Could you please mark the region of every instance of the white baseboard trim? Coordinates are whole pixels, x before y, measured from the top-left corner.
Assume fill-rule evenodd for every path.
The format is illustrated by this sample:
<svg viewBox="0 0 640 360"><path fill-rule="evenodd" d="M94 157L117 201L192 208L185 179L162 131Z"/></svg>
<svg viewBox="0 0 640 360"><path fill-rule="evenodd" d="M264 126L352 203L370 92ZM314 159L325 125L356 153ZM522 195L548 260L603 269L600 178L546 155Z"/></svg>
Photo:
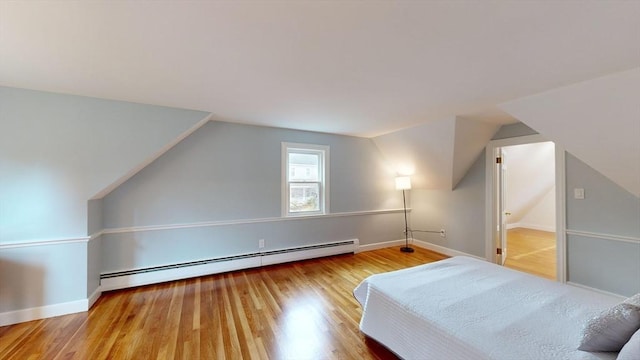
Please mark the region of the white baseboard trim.
<svg viewBox="0 0 640 360"><path fill-rule="evenodd" d="M487 260L485 258L463 252L445 247L420 240L413 240L414 245L422 248L436 252L449 256L466 256L474 258L481 260Z"/></svg>
<svg viewBox="0 0 640 360"><path fill-rule="evenodd" d="M305 260L316 258L349 253L355 253L358 248L358 239L352 239L356 243L353 245L344 245L326 248L312 249L303 251L287 253L265 255L260 257L261 261L261 266L265 266L296 261Z"/></svg>
<svg viewBox="0 0 640 360"><path fill-rule="evenodd" d="M0 313L0 326L5 326L25 322L47 318L64 315L87 311L89 307L88 304L89 303L88 299L74 301L37 307L8 312Z"/></svg>
<svg viewBox="0 0 640 360"><path fill-rule="evenodd" d="M184 279L258 267L290 262L348 253L355 253L358 248L359 242L358 238L341 241L307 245L302 247L281 249L259 253L246 254L233 258L212 259L212 262L200 264L174 264L177 266L164 269L141 269L135 273L123 274L114 274L102 277L100 291L107 291Z"/></svg>
<svg viewBox="0 0 640 360"><path fill-rule="evenodd" d="M100 297L102 293L102 289L101 286L97 286L99 287L89 296L88 301L88 309L92 309L91 308Z"/></svg>
<svg viewBox="0 0 640 360"><path fill-rule="evenodd" d="M311 249L299 252L276 254L271 254L221 262L170 269L102 279L101 284L87 299L9 312L0 313L0 326L87 311L95 304L103 292L113 290L196 277L281 263L302 260L351 252L355 253L397 246L405 245L405 239L401 239L373 244L360 245L358 239L352 239L354 245L344 245L325 248ZM426 242L412 239L410 244L450 256L461 255L484 259L473 255Z"/></svg>
<svg viewBox="0 0 640 360"><path fill-rule="evenodd" d="M591 291L618 298L622 300L624 300L628 297L623 295L613 293L603 290L591 287L577 283L567 281L566 284L580 288Z"/></svg>
<svg viewBox="0 0 640 360"><path fill-rule="evenodd" d="M191 266L181 268L153 271L151 272L101 279L101 291L107 291L133 287L184 279L238 270L259 267L261 264L260 257L247 258L208 264Z"/></svg>
<svg viewBox="0 0 640 360"><path fill-rule="evenodd" d="M391 247L397 246L401 246L405 244L405 239L401 239L403 240L397 240L382 242L371 244L361 245L356 249L356 253L375 250Z"/></svg>
<svg viewBox="0 0 640 360"><path fill-rule="evenodd" d="M421 240L411 239L409 241L409 246L414 245L421 248L429 250L449 256L466 256L471 257L482 260L486 260L485 258L448 248L427 242ZM360 252L376 250L384 248L392 247L397 246L401 246L405 245L405 239L396 240L364 245L360 245L356 252Z"/></svg>

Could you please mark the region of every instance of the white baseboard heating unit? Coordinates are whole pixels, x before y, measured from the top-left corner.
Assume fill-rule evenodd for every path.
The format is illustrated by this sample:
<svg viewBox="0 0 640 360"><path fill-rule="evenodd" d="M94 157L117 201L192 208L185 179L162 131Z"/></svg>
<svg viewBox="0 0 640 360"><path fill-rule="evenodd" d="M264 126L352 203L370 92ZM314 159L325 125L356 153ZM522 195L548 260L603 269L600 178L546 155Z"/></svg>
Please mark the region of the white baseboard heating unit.
<svg viewBox="0 0 640 360"><path fill-rule="evenodd" d="M100 277L101 281L101 291L107 291L183 279L263 266L334 255L356 252L359 244L358 239L288 248L284 249L252 253L174 264L114 272L102 273Z"/></svg>

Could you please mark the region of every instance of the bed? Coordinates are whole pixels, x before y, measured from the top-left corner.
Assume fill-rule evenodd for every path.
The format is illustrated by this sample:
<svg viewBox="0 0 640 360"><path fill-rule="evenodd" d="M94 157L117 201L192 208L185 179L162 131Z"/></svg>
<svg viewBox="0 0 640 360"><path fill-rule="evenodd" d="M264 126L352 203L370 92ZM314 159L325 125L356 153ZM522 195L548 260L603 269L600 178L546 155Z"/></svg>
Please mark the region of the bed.
<svg viewBox="0 0 640 360"><path fill-rule="evenodd" d="M590 352L577 350L585 323L602 311L620 302L620 298L546 280L469 257L459 256L436 262L392 272L370 276L355 288L354 295L364 309L359 328L364 334L380 343L402 358L410 359L616 359L617 352Z"/></svg>

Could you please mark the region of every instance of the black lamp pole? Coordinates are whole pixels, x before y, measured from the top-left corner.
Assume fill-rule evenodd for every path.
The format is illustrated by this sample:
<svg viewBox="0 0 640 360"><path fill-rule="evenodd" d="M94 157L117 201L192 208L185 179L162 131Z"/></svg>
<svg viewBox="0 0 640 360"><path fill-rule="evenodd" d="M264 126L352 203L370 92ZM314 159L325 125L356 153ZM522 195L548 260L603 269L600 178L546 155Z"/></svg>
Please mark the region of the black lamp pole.
<svg viewBox="0 0 640 360"><path fill-rule="evenodd" d="M410 253L415 252L413 248L409 247L408 242L408 230L407 213L406 204L405 191L403 188L403 199L404 209L405 229L405 247L401 247L400 250L403 252Z"/></svg>

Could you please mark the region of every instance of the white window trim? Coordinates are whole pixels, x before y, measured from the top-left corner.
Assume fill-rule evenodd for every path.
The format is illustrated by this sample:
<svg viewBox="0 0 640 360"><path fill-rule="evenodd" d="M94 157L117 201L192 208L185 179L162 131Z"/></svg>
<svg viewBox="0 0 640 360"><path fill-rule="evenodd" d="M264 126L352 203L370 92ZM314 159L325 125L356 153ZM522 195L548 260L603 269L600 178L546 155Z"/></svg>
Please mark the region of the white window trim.
<svg viewBox="0 0 640 360"><path fill-rule="evenodd" d="M325 215L330 213L329 208L330 188L329 184L330 174L330 146L322 145L298 143L282 142L281 147L281 165L282 169L281 188L281 209L282 217L299 217ZM321 201L321 208L319 211L296 213L289 213L288 182L289 171L288 160L288 151L297 149L305 151L319 151L323 152L321 169L322 173L320 177L321 181L321 197L323 201Z"/></svg>

